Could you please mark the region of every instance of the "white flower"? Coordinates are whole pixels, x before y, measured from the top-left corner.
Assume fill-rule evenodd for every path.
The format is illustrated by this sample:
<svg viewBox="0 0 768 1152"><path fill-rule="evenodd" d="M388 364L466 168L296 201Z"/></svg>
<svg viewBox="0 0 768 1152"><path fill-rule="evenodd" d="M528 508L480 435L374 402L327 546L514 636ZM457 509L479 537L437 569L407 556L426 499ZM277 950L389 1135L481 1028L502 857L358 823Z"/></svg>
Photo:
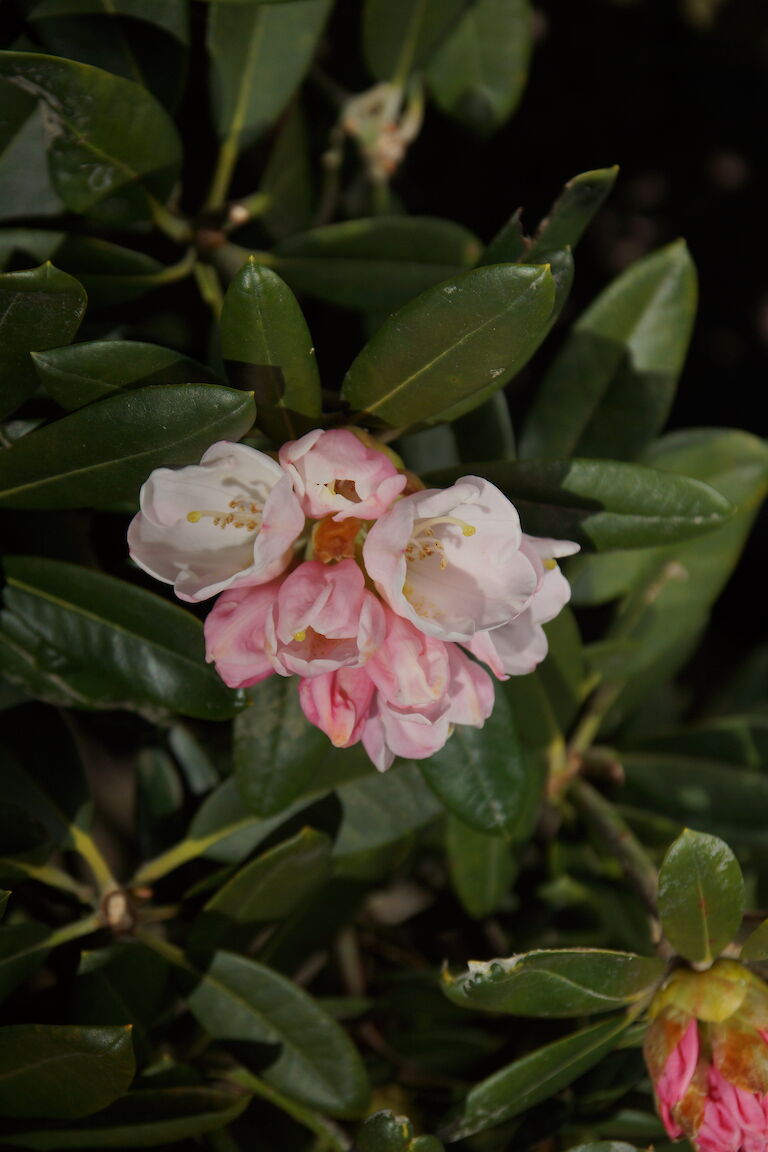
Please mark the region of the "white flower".
<svg viewBox="0 0 768 1152"><path fill-rule="evenodd" d="M305 520L289 478L276 462L261 452L244 445L222 441L211 445L199 463L176 470L164 468L154 470L140 491L140 513L132 520L127 537L131 556L140 567L161 581L173 584L176 594L185 601L200 601L235 585L267 583L281 573L290 561L293 544L303 530Z"/></svg>

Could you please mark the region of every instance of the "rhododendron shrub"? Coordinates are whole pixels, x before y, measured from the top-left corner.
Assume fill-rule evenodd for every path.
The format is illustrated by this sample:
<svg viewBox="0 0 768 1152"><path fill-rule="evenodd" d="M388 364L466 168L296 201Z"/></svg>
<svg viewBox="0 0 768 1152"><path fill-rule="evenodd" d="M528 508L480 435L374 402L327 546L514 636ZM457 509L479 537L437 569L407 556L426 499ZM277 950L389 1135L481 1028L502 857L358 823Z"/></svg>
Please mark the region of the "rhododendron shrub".
<svg viewBox="0 0 768 1152"><path fill-rule="evenodd" d="M759 536L749 536L768 486L768 449L748 431L733 430L758 394L744 365L761 332L761 302L743 294L760 247L747 208L758 170L734 152L755 99L732 26L704 23L745 4L560 4L529 0L4 0L0 6L0 763L0 1147L12 1149L161 1148L225 1152L663 1152L678 1141L697 1152L768 1150L768 820L765 651L760 642ZM670 82L718 102L702 153L676 120ZM621 116L599 116L583 102L592 73ZM662 106L670 139L685 139L684 164L667 164L657 131ZM588 164L622 162L569 175L566 145ZM727 86L739 100L738 132L727 132ZM639 97L649 138L644 152L631 111ZM642 51L642 30L657 23L658 56ZM534 75L528 119L511 119ZM684 82L694 56L708 85ZM704 320L695 328L699 263ZM638 56L643 82L622 81Z"/></svg>

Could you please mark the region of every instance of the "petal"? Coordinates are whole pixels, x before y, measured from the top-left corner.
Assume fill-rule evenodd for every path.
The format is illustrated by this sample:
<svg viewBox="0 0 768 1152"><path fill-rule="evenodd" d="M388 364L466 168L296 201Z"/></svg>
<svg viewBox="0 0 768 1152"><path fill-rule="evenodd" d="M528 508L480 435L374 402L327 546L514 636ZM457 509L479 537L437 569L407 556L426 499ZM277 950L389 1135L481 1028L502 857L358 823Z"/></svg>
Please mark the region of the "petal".
<svg viewBox="0 0 768 1152"><path fill-rule="evenodd" d="M218 598L204 624L207 661L215 664L217 672L229 687L237 688L255 684L275 671L265 649L265 624L277 595L280 582L276 580L269 584L228 590Z"/></svg>

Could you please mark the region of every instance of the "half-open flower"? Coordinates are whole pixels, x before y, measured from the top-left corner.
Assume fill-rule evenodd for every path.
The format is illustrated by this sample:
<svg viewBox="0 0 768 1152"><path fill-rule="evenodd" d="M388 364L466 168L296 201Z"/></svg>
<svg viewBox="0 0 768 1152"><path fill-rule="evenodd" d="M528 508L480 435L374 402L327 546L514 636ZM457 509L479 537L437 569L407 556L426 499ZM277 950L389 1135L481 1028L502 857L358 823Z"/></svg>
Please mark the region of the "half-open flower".
<svg viewBox="0 0 768 1152"><path fill-rule="evenodd" d="M532 672L545 657L548 650L548 641L542 625L554 619L570 599L571 591L570 586L555 562L554 558L574 554L580 546L572 542L532 537L524 534L521 548L538 573L538 586L526 608L510 622L494 630L476 633L466 645L473 655L487 664L498 678L506 679L511 675L524 675Z"/></svg>
<svg viewBox="0 0 768 1152"><path fill-rule="evenodd" d="M344 667L359 667L369 660L384 640L386 629L384 608L372 592L366 589L363 573L353 559L346 559L332 566L309 560L301 564L282 582L272 613L266 622L266 650L276 670L283 675L317 676Z"/></svg>
<svg viewBox="0 0 768 1152"><path fill-rule="evenodd" d="M419 630L446 641L468 641L477 632L505 625L522 611L537 588L539 576L533 563L521 548L522 536L518 515L513 505L494 485L478 477L466 476L448 489L418 491L399 500L373 526L366 539L363 552L366 569L392 610L412 622Z"/></svg>
<svg viewBox="0 0 768 1152"><path fill-rule="evenodd" d="M279 454L281 464L291 478L306 515L316 518L332 516L338 521L351 517L362 520L375 519L384 513L407 484L407 477L399 472L384 451L370 446L349 429L334 429L329 431L315 430L296 440L284 444Z"/></svg>
<svg viewBox="0 0 768 1152"><path fill-rule="evenodd" d="M133 518L128 534L129 550L134 561L151 575L174 586L175 593L185 601L200 601L235 585L267 583L283 571L291 559L292 546L303 530L305 519L288 477L272 458L245 445L221 441L208 448L199 464L175 470L164 468L153 471L141 490L139 514Z"/></svg>
<svg viewBox="0 0 768 1152"><path fill-rule="evenodd" d="M302 679L299 689L301 707L308 720L327 734L335 747L349 747L360 740L375 690L366 668L344 668L335 671Z"/></svg>
<svg viewBox="0 0 768 1152"><path fill-rule="evenodd" d="M277 579L267 584L247 587L230 588L218 597L204 624L207 662L213 662L220 677L231 688L246 687L257 683L275 672L273 663L265 651L265 626L276 599L281 581Z"/></svg>

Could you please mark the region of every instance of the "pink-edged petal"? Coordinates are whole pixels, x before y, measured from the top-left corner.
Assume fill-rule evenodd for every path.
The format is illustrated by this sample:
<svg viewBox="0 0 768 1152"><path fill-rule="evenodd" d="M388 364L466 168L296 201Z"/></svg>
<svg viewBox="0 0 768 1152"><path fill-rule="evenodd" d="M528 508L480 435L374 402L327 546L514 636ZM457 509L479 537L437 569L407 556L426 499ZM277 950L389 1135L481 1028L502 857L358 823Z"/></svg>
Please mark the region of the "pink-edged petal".
<svg viewBox="0 0 768 1152"><path fill-rule="evenodd" d="M325 732L335 747L349 747L359 741L366 721L375 689L373 684L363 669L345 669L302 680L299 686L300 703L305 715L310 722Z"/></svg>
<svg viewBox="0 0 768 1152"><path fill-rule="evenodd" d="M205 621L204 628L207 662L213 662L219 675L229 687L238 688L254 684L274 673L273 665L265 651L265 626L278 592L280 581L276 580L268 584L227 590L220 595Z"/></svg>
<svg viewBox="0 0 768 1152"><path fill-rule="evenodd" d="M385 452L369 445L349 429L334 429L324 432L316 430L295 441L284 444L280 451L280 462L289 475L306 515L317 518L332 516L339 521L352 517L363 520L374 519L382 514L405 487L408 479L399 473Z"/></svg>

